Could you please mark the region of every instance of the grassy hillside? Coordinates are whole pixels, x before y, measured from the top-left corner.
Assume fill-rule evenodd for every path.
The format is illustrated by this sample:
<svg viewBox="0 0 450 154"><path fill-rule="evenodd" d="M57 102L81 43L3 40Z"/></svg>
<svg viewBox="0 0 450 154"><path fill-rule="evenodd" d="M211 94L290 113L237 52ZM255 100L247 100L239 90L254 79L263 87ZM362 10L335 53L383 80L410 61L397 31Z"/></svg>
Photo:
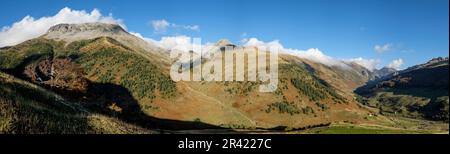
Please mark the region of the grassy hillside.
<svg viewBox="0 0 450 154"><path fill-rule="evenodd" d="M147 128L181 129L204 128L210 128L215 127L201 122L194 121L194 118L186 119L162 119L151 116L156 112L160 110L161 105L155 104L154 101L166 104L170 103L178 97L177 86L169 77L167 72L160 65L156 65L151 61L113 39L106 37L102 37L90 40L76 41L69 44L41 38L31 40L10 48L0 51L0 57L9 61L0 61L0 69L17 77L35 84L51 91L57 93L67 100L74 102L89 110L89 113L94 113L108 116L119 119L128 123L132 123ZM82 88L75 88L69 85L76 85ZM80 84L80 80L86 83ZM180 107L180 104L172 104ZM201 110L202 105L197 107ZM11 100L14 98L9 98L5 100ZM216 115L220 115L219 111ZM191 95L187 93L184 95Z"/></svg>
<svg viewBox="0 0 450 154"><path fill-rule="evenodd" d="M143 57L133 53L110 38L100 38L79 49L81 52L75 62L80 64L85 69L88 78L94 81L102 83L112 83L120 85L130 90L137 99L154 99L158 95L165 97L173 97L176 93L176 89L175 84L163 70L148 60Z"/></svg>
<svg viewBox="0 0 450 154"><path fill-rule="evenodd" d="M204 94L197 99L212 99L226 109L240 114L239 118L246 122L240 122L235 125L224 124L225 127L229 126L235 128L252 128L257 127L270 128L280 126L286 126L294 128L299 128L311 125L319 125L332 122L343 121L362 122L369 112L363 108L359 107L352 95L343 90L337 88L332 80L325 80L321 74L325 71L332 72L332 68L328 67L289 55L280 55L279 60L279 81L277 91L269 93L263 93L259 92L259 85L267 83L246 81L230 82L184 82L192 91ZM210 120L222 124L224 120ZM339 76L333 80L343 80ZM237 72L245 75L246 77L247 73ZM171 115L164 115L170 117L176 117Z"/></svg>
<svg viewBox="0 0 450 154"><path fill-rule="evenodd" d="M175 83L157 66L152 63L147 59L130 50L113 39L105 37L101 37L96 39L79 41L73 42L67 45L62 42L58 42L40 38L28 41L8 49L4 51L0 52L0 68L7 71L11 72L17 76L22 77L26 66L39 62L45 59L69 58L74 63L80 64L86 74L86 78L92 81L102 83L110 83L120 85L130 90L137 99L144 99L153 100L157 95L168 98L176 95L176 90Z"/></svg>
<svg viewBox="0 0 450 154"><path fill-rule="evenodd" d="M372 126L357 125L345 124L336 124L331 126L322 128L316 128L300 132L300 133L323 134L423 134L440 133L439 131L429 130L417 130L403 129L386 127Z"/></svg>
<svg viewBox="0 0 450 154"><path fill-rule="evenodd" d="M402 110L404 98L388 97L376 98L377 102L382 99L400 103L399 108L384 105L380 107L378 102L374 106L380 108L381 114L358 103L354 98L353 90L367 80L367 76L361 76L358 72L340 68L331 67L289 55L281 55L279 59L279 81L277 91L270 93L261 93L258 89L262 82L175 82L170 79L167 64L161 64L161 61L156 62L150 53L137 52L118 41L109 37L100 37L93 39L73 41L69 43L41 38L27 41L16 46L0 49L0 69L3 72L0 89L1 94L2 132L7 133L153 133L155 129L194 129L217 128L247 129L284 127L292 129L342 122L356 124L390 123L392 120L384 116L391 112L395 114ZM437 118L448 117L448 97L438 97L428 100L418 99L414 102L407 100L411 107L416 107L418 103L424 106L416 111L420 113L424 111L431 114L423 115ZM416 116L414 111L404 115ZM371 106L372 100L362 104ZM41 122L45 125L38 126Z"/></svg>
<svg viewBox="0 0 450 154"><path fill-rule="evenodd" d="M16 78L7 74L0 72L0 134L8 133L19 134L74 134L97 133L156 133L152 131L134 125L123 122L117 119L98 114L94 114L87 112L87 110L76 103L70 102L58 95L52 92L30 83Z"/></svg>
<svg viewBox="0 0 450 154"><path fill-rule="evenodd" d="M382 80L370 82L366 85L357 89L355 92L363 96L359 98L359 101L364 104L379 109L380 114L417 118L423 118L448 122L449 118L449 93L448 88L449 82L449 74L448 59L447 61L439 62L438 65L429 63L420 65L417 69L406 70L396 75L391 76Z"/></svg>

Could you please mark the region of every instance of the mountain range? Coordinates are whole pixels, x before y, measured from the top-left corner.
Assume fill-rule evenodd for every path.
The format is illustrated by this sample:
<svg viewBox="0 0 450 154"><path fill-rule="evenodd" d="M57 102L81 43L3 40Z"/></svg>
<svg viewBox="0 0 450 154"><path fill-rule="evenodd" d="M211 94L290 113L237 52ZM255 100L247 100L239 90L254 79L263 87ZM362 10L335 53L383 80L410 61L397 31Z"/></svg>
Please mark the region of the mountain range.
<svg viewBox="0 0 450 154"><path fill-rule="evenodd" d="M0 48L0 132L5 133L154 133L212 129L236 131L259 130L302 130L318 127L340 127L349 125L374 129L402 130L404 132L418 131L435 132L448 132L448 58L434 59L427 63L399 71L387 68L371 71L356 63L346 62L349 67L329 66L293 55L281 53L278 58L279 66L279 82L277 90L271 93L259 93L257 86L263 83L246 81L206 82L172 81L169 74L170 67L174 60L169 56L170 51L131 34L118 25L101 23L86 23L84 24L61 24L53 26L43 35L13 46ZM227 40L217 41L216 45L238 47ZM428 124L426 128L421 127L423 123Z"/></svg>

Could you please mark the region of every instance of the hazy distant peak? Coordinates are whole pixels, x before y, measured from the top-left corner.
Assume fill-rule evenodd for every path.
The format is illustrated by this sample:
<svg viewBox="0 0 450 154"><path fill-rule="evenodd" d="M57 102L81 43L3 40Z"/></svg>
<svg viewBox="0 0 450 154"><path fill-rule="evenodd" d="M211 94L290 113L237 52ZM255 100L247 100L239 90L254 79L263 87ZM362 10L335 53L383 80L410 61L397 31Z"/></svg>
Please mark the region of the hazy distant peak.
<svg viewBox="0 0 450 154"><path fill-rule="evenodd" d="M378 70L374 70L375 76L381 78L385 76L387 76L393 73L397 72L397 70L393 68L385 67L382 68Z"/></svg>
<svg viewBox="0 0 450 154"><path fill-rule="evenodd" d="M384 67L378 70L379 71L392 72L398 71L394 68L386 67Z"/></svg>
<svg viewBox="0 0 450 154"><path fill-rule="evenodd" d="M434 58L427 62L427 64L431 64L443 62L447 61L448 62L449 61L448 57L443 58L445 57L436 57L438 58Z"/></svg>

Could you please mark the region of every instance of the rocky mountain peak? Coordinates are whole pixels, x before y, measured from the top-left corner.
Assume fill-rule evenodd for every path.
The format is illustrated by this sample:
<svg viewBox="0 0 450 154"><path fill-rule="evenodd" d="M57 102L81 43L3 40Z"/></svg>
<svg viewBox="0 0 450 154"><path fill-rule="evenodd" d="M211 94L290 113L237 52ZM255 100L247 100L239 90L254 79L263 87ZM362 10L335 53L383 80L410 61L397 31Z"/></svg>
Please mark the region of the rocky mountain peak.
<svg viewBox="0 0 450 154"><path fill-rule="evenodd" d="M55 40L59 41L63 41L67 44L71 43L75 41L89 40L94 39L101 37L106 37L111 38L119 42L126 47L138 52L155 53L154 58L165 63L169 60L165 57L168 53L154 44L150 42L144 40L128 32L120 26L121 25L104 23L95 22L93 23L69 24L60 24L53 26L41 37L47 39Z"/></svg>
<svg viewBox="0 0 450 154"><path fill-rule="evenodd" d="M89 39L93 39L99 37L111 37L116 39L126 37L130 37L128 36L132 35L127 32L120 26L116 24L100 23L97 22L93 23L71 24L59 24L51 27L43 37L47 39L62 40L66 41L68 43L75 41Z"/></svg>
<svg viewBox="0 0 450 154"><path fill-rule="evenodd" d="M55 33L74 33L87 32L106 33L117 33L126 32L122 27L116 24L101 23L95 22L97 23L93 23L73 24L60 24L53 26L48 30L48 34Z"/></svg>

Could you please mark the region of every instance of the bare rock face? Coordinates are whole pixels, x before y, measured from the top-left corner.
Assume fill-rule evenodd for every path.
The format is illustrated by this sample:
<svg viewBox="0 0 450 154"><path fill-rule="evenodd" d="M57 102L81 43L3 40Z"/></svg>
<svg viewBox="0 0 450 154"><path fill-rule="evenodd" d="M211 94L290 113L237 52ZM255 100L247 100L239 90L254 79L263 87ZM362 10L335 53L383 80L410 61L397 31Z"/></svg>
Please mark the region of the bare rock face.
<svg viewBox="0 0 450 154"><path fill-rule="evenodd" d="M68 44L72 42L77 41L93 39L101 37L108 37L118 41L119 42L132 50L140 53L144 55L151 54L147 56L153 59L152 60L161 62L162 63L169 63L169 58L168 60L169 55L167 51L159 47L153 43L142 39L136 36L129 33L119 25L115 24L101 23L95 23L71 24L59 24L52 27L46 32L42 37L46 39L50 39L60 41L64 41Z"/></svg>
<svg viewBox="0 0 450 154"><path fill-rule="evenodd" d="M83 24L59 24L50 28L48 31L48 33L76 33L89 31L93 32L102 33L117 33L126 32L121 26L113 24L99 23L87 23Z"/></svg>
<svg viewBox="0 0 450 154"><path fill-rule="evenodd" d="M90 39L91 39L104 36L109 37L115 37L129 35L121 26L113 24L101 23L86 23L82 24L59 24L52 27L48 30L48 31L43 37L48 39L63 40L67 42L71 42L79 40Z"/></svg>
<svg viewBox="0 0 450 154"><path fill-rule="evenodd" d="M150 42L148 42L129 33L119 25L115 24L101 23L95 23L71 24L59 24L54 26L49 29L47 33L42 36L43 38L57 40L61 40L70 43L75 41L93 39L100 37L109 37L114 39L118 41L128 47L134 50L138 51L157 52L161 52L162 49Z"/></svg>

